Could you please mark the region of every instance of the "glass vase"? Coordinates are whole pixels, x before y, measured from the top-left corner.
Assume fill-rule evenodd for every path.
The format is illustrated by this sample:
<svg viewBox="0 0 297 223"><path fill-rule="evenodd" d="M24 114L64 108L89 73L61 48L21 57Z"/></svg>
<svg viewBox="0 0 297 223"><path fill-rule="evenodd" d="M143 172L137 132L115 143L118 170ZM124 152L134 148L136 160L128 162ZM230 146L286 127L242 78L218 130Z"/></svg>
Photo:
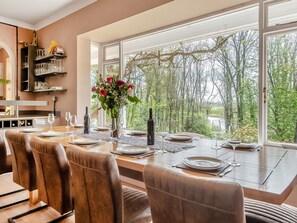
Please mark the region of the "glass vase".
<svg viewBox="0 0 297 223"><path fill-rule="evenodd" d="M118 122L119 118L120 117L111 117L111 137L114 138L118 138L119 136L119 124L118 126L119 120Z"/></svg>

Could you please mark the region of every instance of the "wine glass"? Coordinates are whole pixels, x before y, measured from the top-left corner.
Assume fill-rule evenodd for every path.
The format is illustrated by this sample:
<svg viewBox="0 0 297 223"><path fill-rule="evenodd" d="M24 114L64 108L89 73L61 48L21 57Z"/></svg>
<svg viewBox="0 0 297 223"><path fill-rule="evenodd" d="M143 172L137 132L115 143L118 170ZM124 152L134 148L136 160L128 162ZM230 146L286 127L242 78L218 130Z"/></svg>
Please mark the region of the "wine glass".
<svg viewBox="0 0 297 223"><path fill-rule="evenodd" d="M71 113L70 112L66 112L65 115L65 119L67 123L67 124L66 128L68 133L69 130L69 123L71 115Z"/></svg>
<svg viewBox="0 0 297 223"><path fill-rule="evenodd" d="M52 132L52 125L55 121L55 118L54 113L49 113L48 116L48 122L50 125L50 132Z"/></svg>
<svg viewBox="0 0 297 223"><path fill-rule="evenodd" d="M235 167L237 167L241 165L240 163L236 162L235 151L236 147L241 143L241 140L237 139L229 139L228 141L229 145L233 148L233 161L229 164Z"/></svg>
<svg viewBox="0 0 297 223"><path fill-rule="evenodd" d="M221 146L218 146L218 137L221 132L221 124L219 120L215 120L217 121L212 121L212 123L211 130L215 138L215 146L211 147L212 149L219 150L221 149Z"/></svg>
<svg viewBox="0 0 297 223"><path fill-rule="evenodd" d="M71 115L70 118L70 124L72 127L72 137L74 137L74 127L76 126L77 122L77 116L75 115Z"/></svg>
<svg viewBox="0 0 297 223"><path fill-rule="evenodd" d="M161 148L160 152L163 153L167 153L166 149L165 151L164 148L163 143L164 139L167 135L168 133L164 131L158 131L158 135L161 137Z"/></svg>

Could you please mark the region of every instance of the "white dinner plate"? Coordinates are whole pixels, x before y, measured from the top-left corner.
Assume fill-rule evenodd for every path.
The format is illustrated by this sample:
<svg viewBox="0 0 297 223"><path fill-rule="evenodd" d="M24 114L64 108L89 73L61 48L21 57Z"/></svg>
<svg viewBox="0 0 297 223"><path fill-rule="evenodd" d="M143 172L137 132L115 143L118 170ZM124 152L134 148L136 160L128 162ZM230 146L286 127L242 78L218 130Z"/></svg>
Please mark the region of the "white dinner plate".
<svg viewBox="0 0 297 223"><path fill-rule="evenodd" d="M110 129L107 127L96 127L92 130L97 131L107 131Z"/></svg>
<svg viewBox="0 0 297 223"><path fill-rule="evenodd" d="M43 131L43 129L39 128L26 128L21 130L25 133L34 133Z"/></svg>
<svg viewBox="0 0 297 223"><path fill-rule="evenodd" d="M127 134L138 136L142 135L146 135L148 133L146 131L134 130L132 131L131 131Z"/></svg>
<svg viewBox="0 0 297 223"><path fill-rule="evenodd" d="M124 146L126 147L121 147L116 150L124 154L132 155L141 154L149 151L151 150L147 147L135 146Z"/></svg>
<svg viewBox="0 0 297 223"><path fill-rule="evenodd" d="M47 137L55 137L64 135L64 133L62 132L48 131L49 132L44 132L40 133L40 136Z"/></svg>
<svg viewBox="0 0 297 223"><path fill-rule="evenodd" d="M175 134L171 135L169 135L165 138L168 140L175 141L188 141L192 140L192 137L187 135L182 135Z"/></svg>
<svg viewBox="0 0 297 223"><path fill-rule="evenodd" d="M241 149L254 149L259 147L259 145L255 143L246 143L242 142L236 146L236 148ZM227 145L229 148L233 148L232 147L227 141Z"/></svg>
<svg viewBox="0 0 297 223"><path fill-rule="evenodd" d="M73 127L76 128L83 128L84 126L84 124L77 124Z"/></svg>
<svg viewBox="0 0 297 223"><path fill-rule="evenodd" d="M224 161L215 158L209 157L197 156L195 157L188 157L184 159L183 163L187 166L194 169L205 170L215 170L222 167L224 163Z"/></svg>
<svg viewBox="0 0 297 223"><path fill-rule="evenodd" d="M80 145L89 145L96 144L100 143L100 141L96 139L84 138L79 138L81 139L76 139L72 141L68 142L71 144Z"/></svg>

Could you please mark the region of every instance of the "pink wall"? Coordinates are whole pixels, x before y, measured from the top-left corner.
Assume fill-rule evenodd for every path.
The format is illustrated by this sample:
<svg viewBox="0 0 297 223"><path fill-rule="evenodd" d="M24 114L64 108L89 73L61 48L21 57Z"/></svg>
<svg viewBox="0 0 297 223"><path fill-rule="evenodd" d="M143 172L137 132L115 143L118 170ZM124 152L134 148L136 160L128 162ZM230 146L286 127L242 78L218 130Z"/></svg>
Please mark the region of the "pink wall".
<svg viewBox="0 0 297 223"><path fill-rule="evenodd" d="M13 53L15 60L17 55L16 53L17 51L16 31L16 27L0 23L0 41L4 43L10 48ZM30 30L22 28L18 28L18 37L19 37L18 41L23 40L28 42L29 41L30 42L32 38L32 30ZM31 93L27 93L21 92L19 91L20 87L20 82L17 88L20 96L22 100L34 100L36 96ZM18 78L20 81L20 66L19 64L17 74L18 72ZM18 55L19 57L20 55L20 49L23 45L18 45L19 50ZM26 109L26 107L22 107L19 109ZM18 58L18 62L20 62L20 58Z"/></svg>
<svg viewBox="0 0 297 223"><path fill-rule="evenodd" d="M10 26L11 25L1 24L0 22L0 41L1 43L2 41L3 45L0 44L0 46L4 48L7 53L10 49L12 53L14 58L16 58L16 27ZM5 65L6 61L2 61L4 65L4 73L5 71ZM4 44L6 45L7 49L5 49ZM4 53L2 53L2 56L5 57ZM15 62L16 64L16 61Z"/></svg>
<svg viewBox="0 0 297 223"><path fill-rule="evenodd" d="M81 10L70 15L42 29L37 31L38 42L40 47L48 48L50 44L51 40L56 40L64 49L67 56L65 66L67 74L63 76L50 77L49 82L53 85L63 85L67 90L66 92L45 93L36 94L36 100L49 100L49 107L40 107L44 110L52 109L53 105L52 98L54 95L58 97L57 106L57 110L61 111L63 118L66 111L70 111L72 113L76 113L76 102L77 104L76 95L76 82L77 70L76 72L77 62L76 60L77 56L77 35L93 30L145 11L171 1L172 0L145 0L141 1L137 0L98 0L98 1L86 7Z"/></svg>
<svg viewBox="0 0 297 223"><path fill-rule="evenodd" d="M5 70L6 72L6 60L9 56L4 48L1 48L0 51L0 63L4 64L3 65L3 77L0 79L6 79ZM0 83L2 91L0 92L0 96L3 96L5 99L6 97L5 85Z"/></svg>

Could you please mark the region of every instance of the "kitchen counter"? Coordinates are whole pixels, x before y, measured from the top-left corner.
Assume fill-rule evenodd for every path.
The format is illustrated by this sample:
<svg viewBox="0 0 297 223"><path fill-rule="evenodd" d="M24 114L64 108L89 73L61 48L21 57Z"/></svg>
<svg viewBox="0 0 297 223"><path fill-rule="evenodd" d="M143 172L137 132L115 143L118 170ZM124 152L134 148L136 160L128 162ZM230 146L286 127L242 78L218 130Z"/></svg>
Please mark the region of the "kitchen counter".
<svg viewBox="0 0 297 223"><path fill-rule="evenodd" d="M2 117L0 114L0 129L18 128L25 127L42 127L47 126L47 120L48 116L44 114L38 114L34 115L31 114L27 115L20 115L19 117L13 116L7 116L3 115ZM59 124L60 122L59 116L55 116L55 124ZM45 112L48 113L50 112Z"/></svg>
<svg viewBox="0 0 297 223"><path fill-rule="evenodd" d="M9 120L15 120L30 119L40 119L47 118L47 116L43 115L44 116L40 115L20 115L19 117L11 116L3 116L5 115L1 116L0 114L0 121Z"/></svg>

